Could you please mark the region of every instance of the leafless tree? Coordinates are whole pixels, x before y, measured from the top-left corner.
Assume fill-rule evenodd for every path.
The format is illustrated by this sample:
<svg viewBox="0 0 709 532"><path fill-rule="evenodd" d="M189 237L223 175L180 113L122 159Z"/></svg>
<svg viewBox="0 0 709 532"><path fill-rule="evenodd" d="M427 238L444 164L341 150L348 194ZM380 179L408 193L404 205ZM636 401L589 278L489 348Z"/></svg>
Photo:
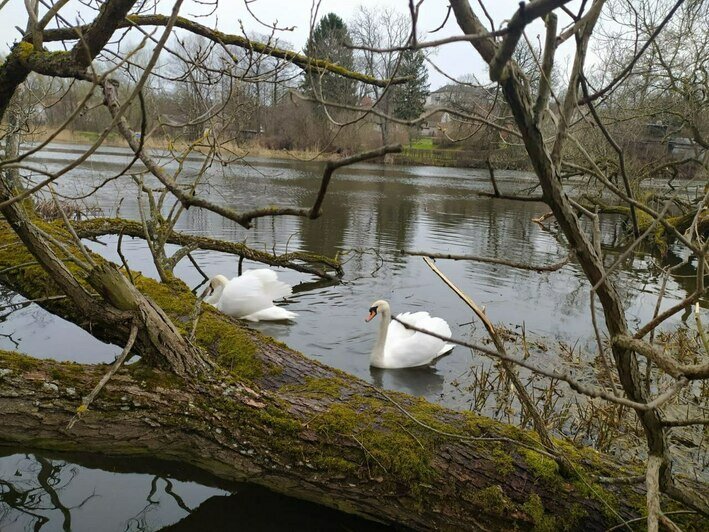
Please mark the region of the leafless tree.
<svg viewBox="0 0 709 532"><path fill-rule="evenodd" d="M358 50L360 54L361 70L374 77L381 79L390 79L396 77L401 64L401 51L392 49L404 45L409 39L411 34L410 21L405 14L392 8L368 8L360 6L351 25L353 44ZM392 91L390 87L381 87L364 85L364 95L369 96L375 105L385 114L393 114ZM390 122L380 116L378 120L382 143L386 144L388 141ZM380 52L381 48L387 51Z"/></svg>
<svg viewBox="0 0 709 532"><path fill-rule="evenodd" d="M195 464L231 480L244 476L270 486L376 518L416 527L496 527L559 524L553 514L573 516L591 530L647 516L648 529L674 525L662 508L661 492L705 518L709 517L705 485L689 485L674 474L673 431L682 424L706 426L706 404L688 419L669 418L664 409L686 390L709 379L709 346L698 306L690 353L658 330L669 318L696 305L705 294L709 189L687 202L677 201L688 185L649 198L640 186L644 178L667 168L694 167L691 184L707 176L706 1L634 2L595 0L572 11L567 0L539 0L517 7L500 29L486 28L484 3L450 0L450 11L462 33L439 41L419 39L416 24L420 3L410 3L408 19L391 12L361 12L357 47L364 53L364 74L283 48L271 35L262 43L237 31L216 31L181 13L183 0L174 1L170 15L159 15L134 0L106 0L87 25L75 26L66 15L66 2L27 2L27 30L0 67L0 116L5 122L6 151L0 165L0 205L3 239L0 245L0 281L104 339L125 345L123 353L109 369L87 365L78 377L60 364L0 353L0 406L6 430L1 438L60 448L150 454ZM338 75L366 86L380 104L368 109L311 95L300 99L347 112L332 119L335 132L370 116L379 120L384 142L389 124L415 125L439 112L492 128L526 150L546 205L591 287L589 317L596 327L598 356L606 362L606 381L584 383L570 371L543 367L511 353L489 316L439 271L440 276L481 319L495 348L453 340L500 361L538 436L511 434L498 425L387 393L300 356L204 306L172 273L175 264L197 248L218 250L327 277L343 273L337 260L300 253L276 256L233 244L176 233L176 220L186 209L204 209L248 228L255 219L280 215L315 219L327 212L325 197L338 168L401 150L393 144L324 163L321 185L310 208L267 204L225 206L200 193L210 164L234 160L232 123L242 124L239 88L255 82L257 105L267 102L260 86L297 67L311 76ZM518 368L567 386L575 393L629 409L642 429L649 461L644 472L648 504L641 512L624 486L637 481L637 474L618 483L619 467L609 459L586 463L586 455L551 437ZM429 48L466 40L484 61L510 115L440 106L411 121L394 118L386 104L387 89L405 80L396 77L399 52ZM93 219L79 223L68 216L53 185L97 151L110 133L119 134L134 156L120 175L131 175L143 212L139 220ZM695 269L695 288L685 300L663 311L659 300L653 320L631 328L614 272L621 261L647 240L680 246ZM668 142L680 133L693 141L687 157L646 161L624 135L621 108L641 127L640 112L650 105L673 122L662 138ZM81 239L111 233L135 235L148 243L162 283L135 276L87 250ZM73 98L31 149L19 152L16 135L26 121L16 109L37 75L51 81L40 86L59 93L59 102ZM51 173L28 159L86 113L101 113L98 137L71 163ZM631 19L632 54L609 45L604 75L587 75L587 56L604 15L621 25ZM625 253L611 262L602 249L599 216L605 211L626 214L632 228ZM157 78L183 97L185 116L169 120L157 112ZM174 165L168 169L150 148L150 139L163 127L186 133L180 146L168 145ZM575 50L566 88L558 88L553 77L556 49L567 41ZM42 195L52 201L60 218L51 223L41 220L33 202ZM525 29L535 20L545 21L544 46L526 45ZM182 160L197 150L204 156L198 175L182 176ZM579 175L594 185L593 194L570 198L571 178ZM140 354L147 378L120 365L133 354ZM514 268L541 269L492 257L450 257L491 262ZM81 405L63 389L69 380L85 395ZM612 507L598 485L611 478L607 488L619 502ZM173 57L173 72L156 68L162 57ZM378 31L377 16L386 18L387 39ZM135 397L140 408L125 407L123 397ZM200 38L170 40L177 31ZM168 258L167 242L183 246ZM52 377L63 386L41 386ZM138 159L147 171L131 170ZM672 205L683 211L671 217Z"/></svg>

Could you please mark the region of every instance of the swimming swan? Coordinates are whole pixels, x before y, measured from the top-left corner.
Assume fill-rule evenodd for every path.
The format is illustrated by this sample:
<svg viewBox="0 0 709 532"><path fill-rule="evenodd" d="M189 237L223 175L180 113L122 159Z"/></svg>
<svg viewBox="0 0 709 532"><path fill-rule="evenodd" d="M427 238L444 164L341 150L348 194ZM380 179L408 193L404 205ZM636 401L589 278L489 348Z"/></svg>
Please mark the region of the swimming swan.
<svg viewBox="0 0 709 532"><path fill-rule="evenodd" d="M382 316L379 336L370 356L370 366L390 369L415 367L426 365L453 349L454 345L448 344L438 338L406 328L400 323L391 320L390 307L387 301L378 300L371 305L368 316L365 321L369 322L380 312ZM405 312L396 317L418 328L427 330L445 337L451 337L451 330L446 321L438 317L431 317L428 312L417 312L413 313Z"/></svg>
<svg viewBox="0 0 709 532"><path fill-rule="evenodd" d="M223 313L235 317L255 322L261 321L293 320L298 314L273 305L273 300L282 298L292 294L292 286L278 280L276 272L266 268L262 269L247 270L241 276L228 280L224 275L217 275L210 280L211 293L204 301L214 306Z"/></svg>

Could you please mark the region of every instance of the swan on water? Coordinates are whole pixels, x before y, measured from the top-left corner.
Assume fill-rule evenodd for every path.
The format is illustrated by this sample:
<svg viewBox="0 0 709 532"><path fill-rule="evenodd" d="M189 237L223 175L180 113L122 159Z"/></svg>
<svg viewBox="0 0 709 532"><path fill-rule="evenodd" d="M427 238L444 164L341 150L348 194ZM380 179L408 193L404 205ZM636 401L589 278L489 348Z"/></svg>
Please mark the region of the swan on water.
<svg viewBox="0 0 709 532"><path fill-rule="evenodd" d="M371 305L368 316L365 321L370 322L377 314L381 314L381 321L378 338L370 356L370 366L390 369L415 367L429 364L436 359L452 350L454 346L446 343L441 339L416 331L407 328L399 322L391 320L390 306L385 300L378 300ZM409 312L398 314L397 318L411 325L445 337L450 337L452 333L450 328L446 321L438 317L431 317L428 312L422 311L413 313Z"/></svg>
<svg viewBox="0 0 709 532"><path fill-rule="evenodd" d="M276 272L266 268L262 269L247 270L241 276L228 280L224 275L217 275L210 280L211 293L206 297L204 301L214 306L223 313L238 318L256 322L261 321L272 321L291 320L295 318L297 314L274 305L273 301L292 295L292 286L278 280Z"/></svg>

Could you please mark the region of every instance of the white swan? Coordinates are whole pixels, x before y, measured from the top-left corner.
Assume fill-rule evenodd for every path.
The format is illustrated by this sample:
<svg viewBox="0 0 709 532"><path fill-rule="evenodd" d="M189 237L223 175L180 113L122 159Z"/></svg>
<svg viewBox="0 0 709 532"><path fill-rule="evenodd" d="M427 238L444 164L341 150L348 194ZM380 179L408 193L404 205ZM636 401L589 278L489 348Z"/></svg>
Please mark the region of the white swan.
<svg viewBox="0 0 709 532"><path fill-rule="evenodd" d="M387 301L378 300L371 305L368 316L365 321L369 322L380 312L382 316L379 336L370 356L370 365L374 367L394 369L422 366L430 363L437 358L449 352L454 346L446 343L439 338L406 328L401 323L391 320L390 307ZM441 318L430 316L428 312L412 312L397 314L397 318L415 327L429 331L445 337L451 337L451 330L446 321Z"/></svg>
<svg viewBox="0 0 709 532"><path fill-rule="evenodd" d="M222 312L231 316L251 321L271 321L290 320L295 318L297 314L274 305L272 300L282 298L292 294L292 286L278 280L276 271L265 269L246 270L241 276L228 280L224 275L217 275L210 280L211 293L204 301L216 307Z"/></svg>

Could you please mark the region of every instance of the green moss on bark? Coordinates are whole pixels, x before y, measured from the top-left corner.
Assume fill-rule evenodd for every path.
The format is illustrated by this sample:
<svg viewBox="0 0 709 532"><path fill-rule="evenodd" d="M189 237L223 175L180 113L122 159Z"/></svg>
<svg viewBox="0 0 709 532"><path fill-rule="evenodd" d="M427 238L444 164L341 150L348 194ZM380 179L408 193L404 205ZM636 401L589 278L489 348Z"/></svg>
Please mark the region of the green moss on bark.
<svg viewBox="0 0 709 532"><path fill-rule="evenodd" d="M534 532L554 532L558 530L557 521L556 517L547 513L539 496L534 492L522 506L522 509L531 519L534 524Z"/></svg>
<svg viewBox="0 0 709 532"><path fill-rule="evenodd" d="M538 452L524 448L523 447L520 452L535 477L541 481L553 486L558 486L562 481L559 471L558 465L556 461Z"/></svg>

